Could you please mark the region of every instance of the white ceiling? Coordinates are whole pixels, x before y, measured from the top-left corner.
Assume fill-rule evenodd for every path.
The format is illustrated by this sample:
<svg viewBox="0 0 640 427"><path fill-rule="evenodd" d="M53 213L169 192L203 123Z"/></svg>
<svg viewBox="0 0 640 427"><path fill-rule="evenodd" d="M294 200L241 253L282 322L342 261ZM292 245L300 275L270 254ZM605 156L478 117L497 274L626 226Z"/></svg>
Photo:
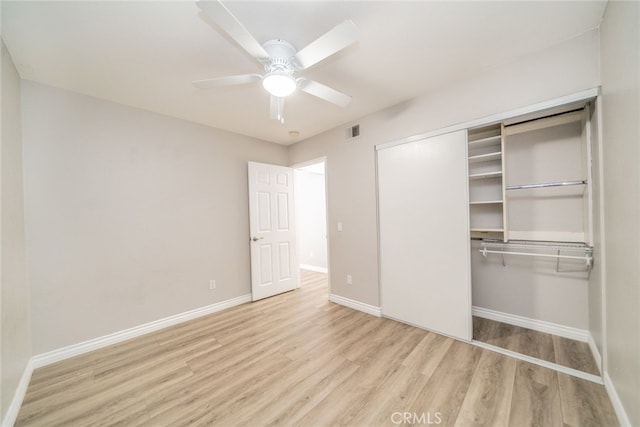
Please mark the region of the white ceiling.
<svg viewBox="0 0 640 427"><path fill-rule="evenodd" d="M192 2L132 1L64 2L2 1L2 35L22 78L262 139L288 145L424 93L434 88L566 40L599 26L607 1L514 1L510 2L360 1L264 1L256 2L234 1L224 3L259 42L281 37L300 49L345 19L352 19L359 28L359 42L300 74L354 96L351 105L343 109L304 93L294 93L285 102L285 125L269 119L269 96L259 84L202 90L191 87L192 80L239 74L261 73L261 66L225 35L215 30L198 17L199 8ZM300 132L298 137L289 136L291 129Z"/></svg>

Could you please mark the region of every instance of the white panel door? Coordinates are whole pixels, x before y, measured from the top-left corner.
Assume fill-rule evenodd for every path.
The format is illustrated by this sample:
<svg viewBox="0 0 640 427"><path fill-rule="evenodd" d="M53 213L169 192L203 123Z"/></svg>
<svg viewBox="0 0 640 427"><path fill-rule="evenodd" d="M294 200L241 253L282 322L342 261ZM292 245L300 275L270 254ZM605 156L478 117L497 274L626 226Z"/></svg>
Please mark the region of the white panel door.
<svg viewBox="0 0 640 427"><path fill-rule="evenodd" d="M298 288L299 283L299 269L297 258L294 206L293 170L285 167L253 162L248 163L249 190L251 265L252 297L254 301Z"/></svg>
<svg viewBox="0 0 640 427"><path fill-rule="evenodd" d="M470 266L470 243L467 172L466 131L459 131L381 150L377 153L379 204L381 270L382 315L462 340L472 340Z"/></svg>

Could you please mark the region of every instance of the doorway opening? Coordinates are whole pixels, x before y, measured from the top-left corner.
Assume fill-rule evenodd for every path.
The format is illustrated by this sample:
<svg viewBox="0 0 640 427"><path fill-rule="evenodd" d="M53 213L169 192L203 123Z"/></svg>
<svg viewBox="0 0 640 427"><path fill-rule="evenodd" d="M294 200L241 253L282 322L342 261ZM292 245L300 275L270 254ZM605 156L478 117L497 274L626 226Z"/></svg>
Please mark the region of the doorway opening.
<svg viewBox="0 0 640 427"><path fill-rule="evenodd" d="M305 277L328 277L329 268L327 222L326 171L326 163L324 158L298 164L293 166L294 171L296 219L298 255L301 273L301 287L305 284Z"/></svg>

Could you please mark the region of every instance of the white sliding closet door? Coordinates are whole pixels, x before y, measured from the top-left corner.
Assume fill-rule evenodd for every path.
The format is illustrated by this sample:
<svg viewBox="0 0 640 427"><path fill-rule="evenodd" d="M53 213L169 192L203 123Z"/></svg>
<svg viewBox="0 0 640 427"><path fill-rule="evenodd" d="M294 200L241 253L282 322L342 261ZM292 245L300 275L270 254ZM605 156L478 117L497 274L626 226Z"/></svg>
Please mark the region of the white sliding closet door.
<svg viewBox="0 0 640 427"><path fill-rule="evenodd" d="M380 233L382 311L384 316L463 340L472 340L470 266L470 238L468 208L466 131L459 131L418 141L382 149L377 153Z"/></svg>

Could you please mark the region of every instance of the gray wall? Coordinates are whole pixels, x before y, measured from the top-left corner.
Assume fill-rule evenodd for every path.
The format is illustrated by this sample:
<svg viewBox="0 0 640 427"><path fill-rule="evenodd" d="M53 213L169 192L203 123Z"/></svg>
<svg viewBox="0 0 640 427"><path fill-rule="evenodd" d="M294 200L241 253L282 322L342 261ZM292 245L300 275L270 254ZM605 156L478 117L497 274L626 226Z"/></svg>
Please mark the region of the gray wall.
<svg viewBox="0 0 640 427"><path fill-rule="evenodd" d="M378 283L378 249L376 204L375 145L524 106L594 87L599 86L598 31L591 31L564 43L490 70L478 73L473 77L447 86L396 106L365 117L359 121L362 136L349 140L345 139L348 124L290 147L289 163L293 164L325 156L327 160L330 271L332 292L338 295L376 306L380 305ZM495 289L474 289L474 297L479 291L486 300L497 298ZM346 274L353 275L353 285L346 285ZM343 232L336 232L337 221L343 222ZM576 315L584 320L584 312Z"/></svg>
<svg viewBox="0 0 640 427"><path fill-rule="evenodd" d="M1 397L1 419L4 419L23 372L32 354L31 345L29 307L29 292L25 243L24 205L23 200L23 173L20 98L20 80L10 55L2 41L1 98L1 178L1 222L0 226L1 254L0 268L1 272L0 292L1 310L1 357L0 361Z"/></svg>
<svg viewBox="0 0 640 427"><path fill-rule="evenodd" d="M607 7L601 28L601 55L604 162L604 215L606 262L606 341L605 361L606 369L625 408L632 425L640 426L640 222L640 3L611 1Z"/></svg>
<svg viewBox="0 0 640 427"><path fill-rule="evenodd" d="M247 160L283 165L287 163L287 148L281 146L46 86L24 81L22 86L25 196L34 353L39 354L204 306L250 293L250 275L247 172ZM217 290L208 290L209 279L217 280Z"/></svg>

